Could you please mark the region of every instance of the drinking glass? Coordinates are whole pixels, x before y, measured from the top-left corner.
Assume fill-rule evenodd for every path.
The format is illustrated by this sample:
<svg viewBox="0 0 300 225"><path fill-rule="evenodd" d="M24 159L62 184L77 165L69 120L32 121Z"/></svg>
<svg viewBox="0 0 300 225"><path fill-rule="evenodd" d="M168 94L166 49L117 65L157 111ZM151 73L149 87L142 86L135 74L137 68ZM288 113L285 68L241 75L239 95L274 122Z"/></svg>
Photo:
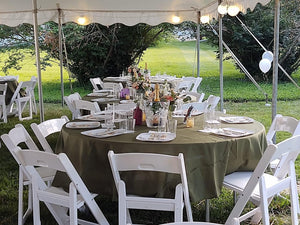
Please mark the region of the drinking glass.
<svg viewBox="0 0 300 225"><path fill-rule="evenodd" d="M168 119L167 128L167 132L173 133L176 134L177 126L177 120L173 119L169 120Z"/></svg>
<svg viewBox="0 0 300 225"><path fill-rule="evenodd" d="M129 132L134 132L135 128L135 119L133 118L128 118L126 121L126 131Z"/></svg>

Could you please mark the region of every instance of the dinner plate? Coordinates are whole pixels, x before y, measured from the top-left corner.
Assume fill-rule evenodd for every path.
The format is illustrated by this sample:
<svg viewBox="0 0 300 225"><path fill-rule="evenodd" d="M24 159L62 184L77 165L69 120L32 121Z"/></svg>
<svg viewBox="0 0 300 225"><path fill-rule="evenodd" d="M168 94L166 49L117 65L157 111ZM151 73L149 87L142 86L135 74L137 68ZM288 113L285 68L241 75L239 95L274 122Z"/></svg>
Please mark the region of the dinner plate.
<svg viewBox="0 0 300 225"><path fill-rule="evenodd" d="M187 110L177 110L172 113L172 117L176 118L185 117L185 116L187 112ZM195 116L200 115L204 113L203 111L193 110L192 109L191 116Z"/></svg>
<svg viewBox="0 0 300 225"><path fill-rule="evenodd" d="M201 130L199 131L206 132L218 135L230 137L241 137L250 135L254 133L253 131L246 130L242 129L232 128L222 128L218 129L212 129L207 131L203 130Z"/></svg>
<svg viewBox="0 0 300 225"><path fill-rule="evenodd" d="M175 139L176 138L176 134L168 132L149 132L147 133L142 133L137 136L136 139L141 141L158 142L167 142Z"/></svg>
<svg viewBox="0 0 300 225"><path fill-rule="evenodd" d="M110 130L104 129L93 129L95 130L90 130L82 132L80 133L87 136L90 136L100 138L104 138L116 136L123 134L124 134L127 132L123 129Z"/></svg>
<svg viewBox="0 0 300 225"><path fill-rule="evenodd" d="M132 100L120 100L120 103L123 104L134 103L134 101Z"/></svg>
<svg viewBox="0 0 300 225"><path fill-rule="evenodd" d="M242 124L247 123L252 123L255 121L251 118L242 116L232 116L230 117L219 117L220 120L227 123L233 123L233 124L235 123L240 124L238 123Z"/></svg>
<svg viewBox="0 0 300 225"><path fill-rule="evenodd" d="M87 96L94 97L104 97L108 95L108 93L106 92L100 93L95 92L87 94Z"/></svg>
<svg viewBox="0 0 300 225"><path fill-rule="evenodd" d="M66 125L67 128L73 128L77 129L80 128L78 129L91 128L96 128L100 126L100 122L68 122Z"/></svg>
<svg viewBox="0 0 300 225"><path fill-rule="evenodd" d="M99 121L105 120L107 116L103 114L92 114L88 115L80 116L76 119L84 120Z"/></svg>
<svg viewBox="0 0 300 225"><path fill-rule="evenodd" d="M95 90L94 93L108 93L112 91L113 90L103 89L101 90Z"/></svg>

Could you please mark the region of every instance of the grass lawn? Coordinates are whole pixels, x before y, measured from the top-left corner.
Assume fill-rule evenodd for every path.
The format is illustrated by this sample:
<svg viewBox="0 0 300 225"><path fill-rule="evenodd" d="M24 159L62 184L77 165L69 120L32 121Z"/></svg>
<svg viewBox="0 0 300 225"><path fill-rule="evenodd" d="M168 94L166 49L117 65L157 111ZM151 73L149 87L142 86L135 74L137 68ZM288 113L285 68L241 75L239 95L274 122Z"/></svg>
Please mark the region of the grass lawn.
<svg viewBox="0 0 300 225"><path fill-rule="evenodd" d="M228 113L247 116L251 117L261 122L267 131L271 123L271 107L265 106L265 98L256 88L252 83L244 80L244 75L237 71L231 62L224 62L224 106ZM196 76L195 42L170 42L148 49L145 54L141 63L141 67L147 62L152 74L160 73L175 74L179 76ZM18 196L17 192L18 182L18 166L8 151L2 143L0 158L1 162L0 167L0 225L5 225L16 224L17 218L17 202ZM71 114L66 106L61 107L60 82L60 74L58 64L54 63L53 66L42 72L43 91L45 106L45 119L56 118L66 114L71 119ZM201 62L200 74L203 80L199 91L206 93L206 98L211 94L219 95L218 60L215 59L215 55L212 48L202 41L201 48L200 64ZM300 92L292 83L284 83L278 85L278 102L277 111L282 114L292 116L300 120L299 110L300 104ZM225 190L219 198L212 200L211 209L211 217L213 222L224 222L229 214L232 207L231 193ZM290 224L289 216L289 202L281 199L276 199L272 204L271 219L273 224ZM110 199L106 198L98 198L101 207L111 224L117 224L117 204ZM28 57L23 63L23 69L19 71L10 70L10 74L19 75L19 80L23 81L29 80L32 75L36 75L36 70L33 65L34 57ZM1 127L0 134L7 133L16 123L22 123L34 138L33 133L30 128L30 124L34 122L39 123L39 116L35 115L33 120L20 122L17 118L9 118L9 122L6 124L1 123ZM146 216L146 220L140 220L139 223L150 224L157 224L165 221L170 218L170 214L154 213L148 213L142 212L142 216ZM194 220L203 220L205 216L205 209L204 202L193 203ZM77 82L72 80L73 90L78 92L83 96L92 91L91 84L81 88ZM56 224L46 210L42 210L42 215L44 224ZM64 72L64 88L65 95L71 94L67 73ZM272 85L267 83L259 83L266 92L272 97ZM296 163L297 175L300 179L300 159ZM287 133L281 133L278 137L278 141L288 137ZM53 135L49 140L54 147L57 136ZM299 80L300 70L292 76ZM30 218L26 224L33 224ZM4 55L0 55L0 57L7 57ZM38 96L36 87L36 98ZM138 219L141 214L137 214Z"/></svg>

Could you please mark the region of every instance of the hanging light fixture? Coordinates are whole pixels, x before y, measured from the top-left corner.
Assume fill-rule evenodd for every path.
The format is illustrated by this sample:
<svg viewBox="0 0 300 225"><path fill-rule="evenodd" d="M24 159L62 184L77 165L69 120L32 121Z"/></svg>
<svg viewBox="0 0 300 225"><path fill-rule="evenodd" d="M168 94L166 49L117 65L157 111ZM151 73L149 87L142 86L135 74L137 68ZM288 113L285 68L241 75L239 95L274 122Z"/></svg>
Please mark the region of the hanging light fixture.
<svg viewBox="0 0 300 225"><path fill-rule="evenodd" d="M227 2L225 1L224 1L218 6L218 10L219 14L223 15L227 14L228 8Z"/></svg>
<svg viewBox="0 0 300 225"><path fill-rule="evenodd" d="M200 19L201 23L203 23L204 24L209 22L210 18L208 15L204 15L206 16L201 16Z"/></svg>

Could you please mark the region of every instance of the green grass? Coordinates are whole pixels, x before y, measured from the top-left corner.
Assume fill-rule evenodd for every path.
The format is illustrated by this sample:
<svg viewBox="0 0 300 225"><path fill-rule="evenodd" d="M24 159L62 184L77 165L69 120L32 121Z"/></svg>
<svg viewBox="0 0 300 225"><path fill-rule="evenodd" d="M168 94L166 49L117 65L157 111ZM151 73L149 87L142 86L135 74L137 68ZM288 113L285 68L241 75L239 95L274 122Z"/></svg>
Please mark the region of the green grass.
<svg viewBox="0 0 300 225"><path fill-rule="evenodd" d="M224 106L228 113L252 117L263 124L267 131L271 123L271 107L265 106L265 101L264 97L256 88L252 83L244 80L244 75L237 71L231 62L224 62L224 93L225 101ZM195 52L195 42L170 42L147 50L141 63L147 62L152 74L160 73L175 74L179 76L195 76L196 67ZM0 158L0 225L5 225L16 224L17 219L18 179L18 165L2 143ZM53 66L42 72L43 91L45 104L45 119L56 118L66 114L71 119L71 114L66 106L61 107L60 82L60 73L57 61ZM214 49L203 42L201 44L201 66L200 73L203 78L200 90L206 93L206 97L210 94L219 95L218 60L215 59ZM278 93L278 113L291 116L300 119L299 110L300 101L299 99L300 91L291 83L279 84ZM223 190L220 197L212 200L211 207L211 217L213 222L224 222L232 208L232 200L230 192ZM271 213L272 224L290 224L289 205L287 201L280 199L276 199L272 205L273 210ZM144 212L140 213L136 212L135 215L139 219L138 223L151 224L156 224L172 220L170 214L158 212ZM111 224L117 224L117 204L109 198L103 197L97 199L101 208ZM34 57L29 56L23 64L22 70L18 71L11 70L10 74L20 75L20 81L29 80L32 75L36 75L36 69L34 66ZM20 122L17 118L10 118L7 124L0 123L1 128L0 134L7 133L16 123L22 123L33 137L34 136L29 124L34 122L39 123L39 116L35 115L33 120ZM193 203L193 211L195 220L205 221L205 209L204 202ZM79 92L82 96L92 91L92 86L81 87L73 80L73 90ZM56 224L50 215L48 211L43 208L42 212L42 216L44 224ZM64 86L65 95L71 94L67 73L64 71ZM260 83L262 87L268 94L271 99L272 88L272 84ZM280 141L288 137L287 133L279 133L277 140ZM57 136L53 135L48 140L54 148ZM296 166L297 174L299 180L300 170L300 160L296 160ZM300 75L300 70L292 76L298 79ZM32 224L31 217L26 224ZM2 54L1 58L7 56ZM36 87L36 96L38 96ZM33 139L37 142L36 138Z"/></svg>

